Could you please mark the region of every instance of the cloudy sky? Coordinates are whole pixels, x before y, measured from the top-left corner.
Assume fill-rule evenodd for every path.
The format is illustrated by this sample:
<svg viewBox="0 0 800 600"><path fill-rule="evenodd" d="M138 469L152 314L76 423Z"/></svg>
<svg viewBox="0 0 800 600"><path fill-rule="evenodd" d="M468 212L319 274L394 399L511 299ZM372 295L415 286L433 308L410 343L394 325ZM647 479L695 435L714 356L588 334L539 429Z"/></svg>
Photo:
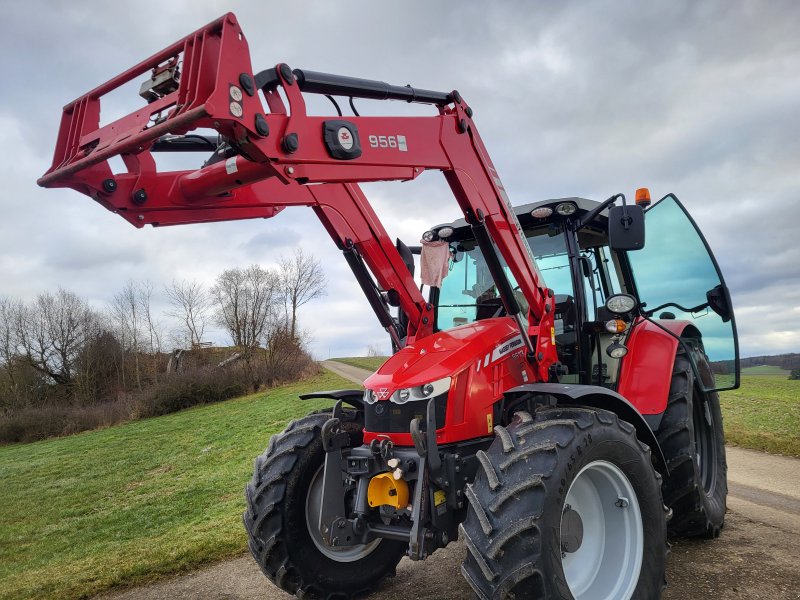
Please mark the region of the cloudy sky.
<svg viewBox="0 0 800 600"><path fill-rule="evenodd" d="M458 89L475 111L476 122L514 204L574 195L599 199L647 185L655 198L674 191L702 227L727 277L738 318L743 356L800 350L800 224L800 4L793 2L409 2L182 2L75 2L5 2L0 47L0 133L0 179L0 294L28 300L40 292L66 286L102 308L127 280L151 280L158 288L175 277L211 281L222 269L256 263L268 266L298 245L321 258L330 284L328 298L304 306L300 322L313 336L312 348L318 357L363 354L369 344L389 346L343 261L311 211L293 208L270 220L137 230L75 191L38 189L35 182L50 164L62 105L230 9L236 13L248 38L255 71L284 61L294 67L359 76L430 89ZM391 234L413 243L427 226L460 216L440 175L429 172L412 184L373 184L364 187ZM402 102L371 109L361 102L362 114L380 110L408 114Z"/></svg>

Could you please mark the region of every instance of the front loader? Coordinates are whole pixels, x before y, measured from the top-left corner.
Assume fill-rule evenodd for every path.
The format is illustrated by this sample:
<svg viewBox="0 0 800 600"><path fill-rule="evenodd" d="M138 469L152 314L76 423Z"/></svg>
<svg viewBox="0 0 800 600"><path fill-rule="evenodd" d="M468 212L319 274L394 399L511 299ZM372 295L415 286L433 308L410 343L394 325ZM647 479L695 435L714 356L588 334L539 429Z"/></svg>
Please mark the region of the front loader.
<svg viewBox="0 0 800 600"><path fill-rule="evenodd" d="M282 63L258 72L252 69L246 40L234 15L226 14L64 107L53 164L38 183L80 191L137 227L276 217L287 206L310 206L345 259L394 347L394 355L365 382L365 390L326 391L304 396L331 399L334 408L298 419L270 440L246 489L245 525L252 554L267 577L284 590L305 598L356 598L376 590L404 555L419 561L459 538L467 545L462 574L479 598L659 598L665 584L666 534L717 537L723 524L727 489L723 434L717 390L738 386L738 353L731 299L709 247L678 199L671 195L652 205L647 190L638 190L635 203L618 193L603 202L569 197L513 207L473 121L473 110L457 91L441 92L297 69ZM427 170L443 172L464 218L426 230L418 247L391 240L358 183L414 180ZM374 117L344 116L335 97L430 105L431 116ZM130 81L141 81L142 108L101 126L102 97ZM168 171L157 168L153 152L203 153L197 169ZM329 97L337 115L308 116L304 99L314 94ZM108 159L120 156L125 172L113 172ZM421 287L415 277L416 261L425 266Z"/></svg>

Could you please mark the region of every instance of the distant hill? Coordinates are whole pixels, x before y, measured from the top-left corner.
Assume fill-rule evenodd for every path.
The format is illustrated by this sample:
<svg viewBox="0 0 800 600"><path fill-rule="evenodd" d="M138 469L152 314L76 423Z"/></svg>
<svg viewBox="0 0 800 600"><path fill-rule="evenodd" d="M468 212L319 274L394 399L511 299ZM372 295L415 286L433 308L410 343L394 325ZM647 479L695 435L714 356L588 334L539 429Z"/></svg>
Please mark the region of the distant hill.
<svg viewBox="0 0 800 600"><path fill-rule="evenodd" d="M743 367L741 371L743 375L779 375L788 376L791 371L783 369L779 367L771 365L759 365L757 366Z"/></svg>
<svg viewBox="0 0 800 600"><path fill-rule="evenodd" d="M755 367L767 365L790 371L794 369L800 368L800 353L789 353L769 356L759 356L743 358L740 359L741 368Z"/></svg>

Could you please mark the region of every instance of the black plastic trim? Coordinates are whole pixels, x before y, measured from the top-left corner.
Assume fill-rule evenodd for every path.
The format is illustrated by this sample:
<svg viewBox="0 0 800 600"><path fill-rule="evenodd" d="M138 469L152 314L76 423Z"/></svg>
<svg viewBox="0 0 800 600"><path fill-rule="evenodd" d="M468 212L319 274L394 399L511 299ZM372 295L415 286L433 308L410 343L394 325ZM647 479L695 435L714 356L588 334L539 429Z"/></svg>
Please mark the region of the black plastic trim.
<svg viewBox="0 0 800 600"><path fill-rule="evenodd" d="M349 389L347 390L336 390L312 392L298 395L301 400L306 400L322 398L341 401L354 407L360 409L364 408L363 394L364 392L360 390Z"/></svg>
<svg viewBox="0 0 800 600"><path fill-rule="evenodd" d="M323 122L323 136L326 147L331 157L338 160L352 160L360 157L362 153L362 149L357 127L351 122L344 120L328 120ZM342 129L347 130L342 134L351 136L351 146L348 148L343 145L341 140L339 134Z"/></svg>

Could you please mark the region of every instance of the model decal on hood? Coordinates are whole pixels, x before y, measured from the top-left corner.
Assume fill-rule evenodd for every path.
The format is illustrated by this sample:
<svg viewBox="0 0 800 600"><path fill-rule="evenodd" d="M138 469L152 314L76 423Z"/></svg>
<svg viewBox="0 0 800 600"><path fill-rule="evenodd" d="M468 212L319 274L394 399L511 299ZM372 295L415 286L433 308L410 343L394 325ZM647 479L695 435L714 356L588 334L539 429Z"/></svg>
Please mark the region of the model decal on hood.
<svg viewBox="0 0 800 600"><path fill-rule="evenodd" d="M523 346L523 341L521 335L518 335L499 344L491 353L487 353L483 358L478 360L477 365L476 372L479 372L481 368L485 368L490 364L495 362L507 354Z"/></svg>

